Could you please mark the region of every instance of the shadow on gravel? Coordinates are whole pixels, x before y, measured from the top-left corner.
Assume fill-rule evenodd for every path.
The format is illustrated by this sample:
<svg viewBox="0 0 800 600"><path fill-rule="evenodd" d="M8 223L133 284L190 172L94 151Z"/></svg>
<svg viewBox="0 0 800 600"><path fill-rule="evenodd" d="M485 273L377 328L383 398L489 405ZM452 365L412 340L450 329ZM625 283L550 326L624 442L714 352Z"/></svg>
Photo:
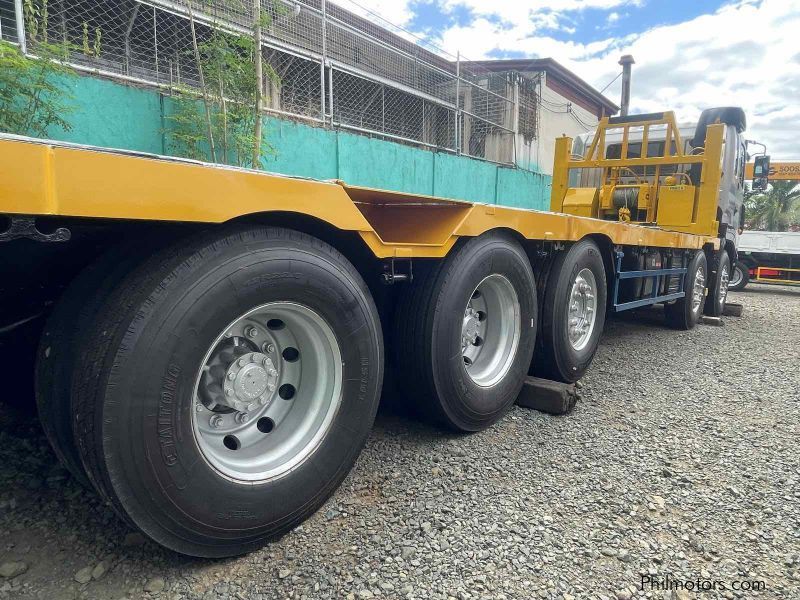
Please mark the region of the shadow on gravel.
<svg viewBox="0 0 800 600"><path fill-rule="evenodd" d="M211 562L183 557L164 550L127 527L97 496L74 481L58 462L40 426L31 402L19 405L0 401L0 539L4 540L0 552L0 562L17 561L27 563L28 569L25 579L27 584L62 582L65 597L72 597L70 590L78 591L81 586L75 580L76 573L87 566L93 567L103 560L109 573L103 577L122 594L129 589L128 575L133 564L140 570L201 566ZM12 587L0 590L14 594L23 592Z"/></svg>
<svg viewBox="0 0 800 600"><path fill-rule="evenodd" d="M668 329L665 320L664 311L662 306L651 306L618 313L612 313L607 319L609 323L625 323L626 328L629 324L640 325L650 327L654 326L662 329Z"/></svg>
<svg viewBox="0 0 800 600"><path fill-rule="evenodd" d="M28 570L24 577L5 583L0 579L0 597L27 597L21 581L27 586L48 587L60 581L66 598L77 598L86 587L76 581L76 574L82 569L105 563L108 572L102 577L104 597L118 597L133 593L141 594L143 573L200 573L209 568L224 569L238 560L207 560L184 557L163 549L130 528L91 491L76 483L58 462L40 426L31 392L25 398L15 397L13 403L0 400L0 540L0 563L9 561L26 563ZM376 422L376 429L394 439L402 439L404 446L426 452L461 436L418 422L390 374Z"/></svg>

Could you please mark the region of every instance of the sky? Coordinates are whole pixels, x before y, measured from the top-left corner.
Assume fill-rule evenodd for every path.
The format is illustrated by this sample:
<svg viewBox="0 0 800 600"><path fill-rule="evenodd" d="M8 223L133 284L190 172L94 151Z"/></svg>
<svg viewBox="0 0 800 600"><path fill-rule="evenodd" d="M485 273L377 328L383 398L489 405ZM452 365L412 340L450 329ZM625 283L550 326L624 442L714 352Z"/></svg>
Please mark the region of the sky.
<svg viewBox="0 0 800 600"><path fill-rule="evenodd" d="M800 159L800 0L333 0L351 10L371 11L449 54L460 52L468 60L499 58L553 58L598 89L603 89L620 72L619 57L627 53L634 56L631 112L675 111L680 122L695 122L703 108L736 105L744 108L748 119L747 138L765 143L773 159ZM619 105L620 80L607 88L605 94Z"/></svg>

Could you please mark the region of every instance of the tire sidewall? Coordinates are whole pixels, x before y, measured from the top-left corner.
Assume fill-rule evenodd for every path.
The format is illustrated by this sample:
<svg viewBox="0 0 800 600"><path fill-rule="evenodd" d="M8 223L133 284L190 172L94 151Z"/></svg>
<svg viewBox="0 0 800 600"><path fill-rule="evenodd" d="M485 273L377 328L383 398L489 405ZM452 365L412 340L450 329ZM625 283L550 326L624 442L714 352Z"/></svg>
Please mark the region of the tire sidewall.
<svg viewBox="0 0 800 600"><path fill-rule="evenodd" d="M108 382L103 412L103 442L109 476L124 508L146 533L164 545L192 555L217 556L243 552L262 544L265 537L276 535L314 511L344 478L367 436L377 408L382 374L382 340L374 309L365 290L339 265L297 243L252 239L242 247L234 243L216 252L210 251L200 267L184 262L151 296L134 318L121 344ZM197 375L207 349L228 324L255 307L274 301L294 301L311 309L323 318L335 333L343 359L342 402L328 432L307 460L287 474L260 484L243 484L227 479L205 460L194 437L191 414Z"/></svg>
<svg viewBox="0 0 800 600"><path fill-rule="evenodd" d="M605 323L607 300L607 283L604 264L599 247L591 240L584 240L574 245L566 255L560 269L554 270L553 275L557 281L548 291L553 294L548 303L549 313L548 317L551 339L549 343L554 344L554 356L560 373L568 382L575 382L585 373L592 361L598 347ZM595 326L589 341L583 349L577 350L570 344L568 329L569 316L568 309L572 286L578 274L585 268L589 268L595 277L597 288L597 305Z"/></svg>
<svg viewBox="0 0 800 600"><path fill-rule="evenodd" d="M464 431L475 431L484 428L499 419L513 404L522 386L531 362L535 344L538 311L534 275L528 258L517 242L504 236L471 239L461 251L465 253L444 278L444 282L438 291L438 301L434 316L431 350L431 362L436 390L447 418ZM494 274L500 274L510 281L516 293L520 310L520 337L513 362L503 378L493 386L485 387L478 385L467 372L461 351L461 337L464 312L474 291L485 278Z"/></svg>
<svg viewBox="0 0 800 600"><path fill-rule="evenodd" d="M727 301L727 295L731 289L728 288L724 297L721 295L721 283L723 266L727 266L729 281L730 283L731 267L731 263L730 258L727 252L723 251L720 260L719 270L716 283L717 292L716 297L716 304L717 310L720 315L724 312L725 305Z"/></svg>
<svg viewBox="0 0 800 600"><path fill-rule="evenodd" d="M741 279L737 285L733 285L732 282L729 288L729 291L737 291L741 290L745 288L749 282L750 275L748 266L744 263L738 260L732 269L732 275L738 270L742 275Z"/></svg>
<svg viewBox="0 0 800 600"><path fill-rule="evenodd" d="M719 256L716 273L714 274L709 296L706 301L705 311L707 315L717 317L723 314L727 297L722 299L721 292L721 278L723 266L727 265L729 272L729 279L731 272L731 264L730 259L726 251L722 250Z"/></svg>
<svg viewBox="0 0 800 600"><path fill-rule="evenodd" d="M704 298L696 312L692 310L694 286L698 271L701 265L705 270L705 276L707 281L709 276L707 260L703 252L698 252L691 262L684 291L685 297L684 308L686 312L686 319L690 330L699 322L703 315L705 302L706 298L704 293Z"/></svg>

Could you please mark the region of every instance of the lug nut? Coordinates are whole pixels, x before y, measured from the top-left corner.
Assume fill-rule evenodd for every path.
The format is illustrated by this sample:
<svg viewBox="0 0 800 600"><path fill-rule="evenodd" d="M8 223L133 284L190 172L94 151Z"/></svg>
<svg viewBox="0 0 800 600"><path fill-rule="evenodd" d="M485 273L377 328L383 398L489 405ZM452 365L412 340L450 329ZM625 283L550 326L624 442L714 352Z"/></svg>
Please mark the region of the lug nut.
<svg viewBox="0 0 800 600"><path fill-rule="evenodd" d="M263 350L267 353L271 354L275 351L275 347L272 343L268 343L264 345Z"/></svg>
<svg viewBox="0 0 800 600"><path fill-rule="evenodd" d="M241 412L236 414L235 419L237 423L242 424L248 422L250 418L248 414L246 413L241 413Z"/></svg>
<svg viewBox="0 0 800 600"><path fill-rule="evenodd" d="M241 367L245 366L246 362L245 359L241 358L243 359L239 359L238 364Z"/></svg>
<svg viewBox="0 0 800 600"><path fill-rule="evenodd" d="M214 415L210 418L209 423L209 425L213 428L217 429L221 427L223 423L223 417L220 415Z"/></svg>
<svg viewBox="0 0 800 600"><path fill-rule="evenodd" d="M196 412L202 412L203 408L204 408L202 404L201 403L197 403L196 406Z"/></svg>
<svg viewBox="0 0 800 600"><path fill-rule="evenodd" d="M228 396L232 396L234 393L234 392L231 388L225 390L225 394Z"/></svg>
<svg viewBox="0 0 800 600"><path fill-rule="evenodd" d="M235 375L234 373L230 373L227 375L227 379L232 381L233 380L235 379Z"/></svg>
<svg viewBox="0 0 800 600"><path fill-rule="evenodd" d="M252 326L246 329L246 336L250 338L255 338L258 334L258 329Z"/></svg>

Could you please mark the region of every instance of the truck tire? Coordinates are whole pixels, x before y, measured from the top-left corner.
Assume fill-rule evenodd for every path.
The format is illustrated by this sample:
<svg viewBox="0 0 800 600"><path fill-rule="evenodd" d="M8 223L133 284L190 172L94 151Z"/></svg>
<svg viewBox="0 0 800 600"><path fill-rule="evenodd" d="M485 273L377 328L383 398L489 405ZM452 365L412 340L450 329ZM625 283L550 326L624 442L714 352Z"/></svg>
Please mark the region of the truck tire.
<svg viewBox="0 0 800 600"><path fill-rule="evenodd" d="M207 233L156 255L127 277L100 310L92 331L84 338L73 376L74 432L82 462L98 491L125 518L158 543L180 553L202 557L224 557L250 552L301 523L330 497L352 467L370 431L378 405L383 375L383 342L378 313L366 285L352 265L336 250L311 236L280 228L242 228Z"/></svg>
<svg viewBox="0 0 800 600"><path fill-rule="evenodd" d="M748 266L740 261L738 261L735 265L733 269L729 285L729 291L739 291L744 289L749 283L750 279L750 275Z"/></svg>
<svg viewBox="0 0 800 600"><path fill-rule="evenodd" d="M70 399L73 370L80 336L89 329L97 311L106 297L138 260L139 254L134 246L124 245L109 250L79 273L66 288L55 305L45 324L38 346L34 380L36 404L40 422L47 438L58 459L76 481L87 488L91 486L78 454L73 433Z"/></svg>
<svg viewBox="0 0 800 600"><path fill-rule="evenodd" d="M605 268L600 249L592 239L584 239L556 257L552 266L544 294L541 329L533 370L538 376L567 383L574 383L582 377L590 365L599 344L606 316L607 284Z"/></svg>
<svg viewBox="0 0 800 600"><path fill-rule="evenodd" d="M672 328L680 330L689 330L696 326L703 314L703 306L705 302L706 284L708 277L708 271L707 260L704 252L700 251L693 257L688 266L684 284L684 297L670 304L666 304L664 308L667 324Z"/></svg>
<svg viewBox="0 0 800 600"><path fill-rule="evenodd" d="M462 433L484 430L499 420L514 403L521 389L531 361L536 337L537 307L535 280L529 259L520 244L505 233L491 232L464 242L426 273L416 278L400 298L396 316L395 344L400 386L408 382L407 396L413 398L419 413L437 423Z"/></svg>
<svg viewBox="0 0 800 600"><path fill-rule="evenodd" d="M705 303L704 311L707 316L719 317L723 314L729 288L731 268L731 263L728 253L721 250L716 272L711 273L707 299Z"/></svg>

